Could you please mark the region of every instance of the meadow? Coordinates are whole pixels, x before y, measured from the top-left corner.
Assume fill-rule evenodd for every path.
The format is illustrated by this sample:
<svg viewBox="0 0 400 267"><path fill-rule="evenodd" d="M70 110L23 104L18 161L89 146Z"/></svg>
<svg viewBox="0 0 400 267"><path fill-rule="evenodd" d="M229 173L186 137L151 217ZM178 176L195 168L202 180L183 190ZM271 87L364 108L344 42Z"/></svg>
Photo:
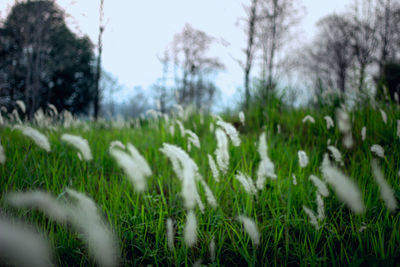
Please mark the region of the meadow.
<svg viewBox="0 0 400 267"><path fill-rule="evenodd" d="M31 126L47 136L51 147L50 153L38 146L17 127L18 122L7 122L5 112L0 137L6 160L0 166L1 218L12 218L29 224L48 239L51 246L53 264L59 266L107 266L111 265L132 266L204 265L213 266L280 266L284 265L321 266L394 266L400 261L400 215L396 206L400 198L399 174L400 167L399 106L392 104L375 104L348 110L350 129L346 134L338 128L342 122L336 108L328 107L315 110L307 108L294 109L276 105L266 109L255 107L244 114L244 124L235 112L221 117L180 110L166 116L153 111L147 119L107 122L80 121L68 116L42 114ZM99 215L115 237L116 262L101 262L89 251L98 249L92 240L102 242L101 237L85 242L85 231L76 230L69 222L60 223L57 219L43 212L46 208L29 204L12 205L9 195L37 190L48 193L63 204L69 189L82 193L93 200L97 206ZM145 178L144 189L130 179L127 168L121 168L109 145L116 140L125 146L132 144L147 162L151 172L142 171L143 163L135 165ZM323 171L324 154L329 155L332 166L346 176L359 189L362 208L355 208L343 200L333 178ZM174 163L173 157L168 157L164 144L171 144L184 150L198 167L195 172L203 178L185 180L187 173L183 162ZM219 177L217 181L210 166L209 155L217 161L220 138L215 133L221 128L228 140L228 165L225 173L218 163ZM93 160L84 160L78 150L61 139L64 133L79 136L87 140ZM381 192L384 187L373 174L381 169L385 182L393 189L386 191L386 197L393 193L392 207ZM273 169L265 168L264 182L258 182L259 168L266 156L273 165ZM221 121L234 126L240 139L240 144L233 143L228 129L223 129ZM194 236L188 239L186 226L195 214ZM197 190L200 198L189 204L191 196L182 192L186 190ZM327 146L334 146L341 153L341 159L336 158ZM385 150L383 155L370 150L373 145L379 145ZM328 189L328 195L321 197L321 188L315 185L323 183ZM308 163L299 157L299 151L305 151ZM204 182L212 192L216 203L213 204ZM0 252L2 264L11 260ZM344 141L350 133L352 140L351 146ZM333 126L329 127L325 116L332 118ZM267 147L259 148L264 136ZM198 136L199 148L194 136L186 129ZM115 150L126 151L120 144ZM185 182L194 182L194 188L189 186ZM199 205L199 200L205 206L202 211ZM372 168L374 160L379 167ZM315 184L311 175L317 176Z"/></svg>

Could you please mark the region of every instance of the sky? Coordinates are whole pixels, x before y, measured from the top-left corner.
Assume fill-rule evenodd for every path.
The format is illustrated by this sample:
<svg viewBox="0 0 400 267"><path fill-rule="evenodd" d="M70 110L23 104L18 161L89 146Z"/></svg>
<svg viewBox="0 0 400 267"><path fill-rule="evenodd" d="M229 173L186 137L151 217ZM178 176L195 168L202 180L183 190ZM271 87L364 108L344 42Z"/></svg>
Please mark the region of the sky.
<svg viewBox="0 0 400 267"><path fill-rule="evenodd" d="M102 62L103 68L117 78L122 87L115 97L117 101L123 101L132 96L134 87L139 86L146 90L162 75L162 66L157 57L162 55L165 48L172 41L174 34L180 33L185 23L189 23L195 28L203 31L221 41L215 44L210 51L210 55L219 57L226 66L226 70L218 74L216 84L221 90L221 105L228 103L238 95L237 90L243 83L243 72L236 60L244 60L244 55L241 49L246 46L246 37L241 27L237 25L239 18L245 16L243 4L249 5L250 0L131 0L104 0L104 11L106 26L103 38L103 51ZM68 15L67 21L72 30L82 35L88 35L95 45L97 41L99 20L99 6L100 0L57 0L58 5L64 9ZM293 42L298 45L312 40L316 30L315 24L319 19L328 14L335 12L339 13L345 11L353 0L337 0L333 1L311 0L302 0L305 12L301 22L297 27L300 33ZM8 10L15 0L1 0L0 5L0 16L4 18Z"/></svg>

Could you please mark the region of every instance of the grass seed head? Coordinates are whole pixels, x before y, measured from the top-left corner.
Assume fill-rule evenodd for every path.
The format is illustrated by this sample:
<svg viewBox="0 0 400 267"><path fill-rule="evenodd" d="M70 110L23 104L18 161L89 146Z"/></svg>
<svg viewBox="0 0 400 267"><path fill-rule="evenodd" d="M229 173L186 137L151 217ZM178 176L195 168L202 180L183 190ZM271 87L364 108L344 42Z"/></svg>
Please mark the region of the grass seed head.
<svg viewBox="0 0 400 267"><path fill-rule="evenodd" d="M240 214L237 218L238 221L243 224L245 230L250 237L254 245L256 245L256 246L260 244L260 234L257 226L254 220L248 217L241 215Z"/></svg>
<svg viewBox="0 0 400 267"><path fill-rule="evenodd" d="M316 176L311 174L309 178L317 188L318 193L323 196L326 197L330 196L329 195L329 191L325 183Z"/></svg>
<svg viewBox="0 0 400 267"><path fill-rule="evenodd" d="M90 161L93 159L91 151L87 140L79 136L68 134L64 134L61 136L61 140L71 145L80 151L85 161Z"/></svg>
<svg viewBox="0 0 400 267"><path fill-rule="evenodd" d="M41 148L48 152L52 151L51 150L50 144L47 137L43 134L37 130L32 128L28 126L27 126L18 125L14 126L14 129L20 130L22 133L24 135L31 139L33 142Z"/></svg>
<svg viewBox="0 0 400 267"><path fill-rule="evenodd" d="M375 144L371 146L371 151L375 153L378 157L384 158L384 151L383 147L377 144Z"/></svg>
<svg viewBox="0 0 400 267"><path fill-rule="evenodd" d="M384 178L383 171L379 168L377 160L374 159L371 163L373 176L376 182L379 186L380 194L381 198L383 199L385 203L387 208L392 212L393 212L397 209L398 205L394 194L394 191Z"/></svg>
<svg viewBox="0 0 400 267"><path fill-rule="evenodd" d="M193 247L197 241L197 222L195 214L193 210L189 210L187 215L185 228L184 229L184 236L185 244L189 247Z"/></svg>
<svg viewBox="0 0 400 267"><path fill-rule="evenodd" d="M302 150L298 151L299 164L301 168L304 168L308 165L309 161L309 160L305 151L300 151Z"/></svg>
<svg viewBox="0 0 400 267"><path fill-rule="evenodd" d="M231 124L226 122L221 119L219 120L218 120L216 124L222 128L224 130L231 140L234 146L236 147L240 146L241 140L240 142L239 134L235 127Z"/></svg>

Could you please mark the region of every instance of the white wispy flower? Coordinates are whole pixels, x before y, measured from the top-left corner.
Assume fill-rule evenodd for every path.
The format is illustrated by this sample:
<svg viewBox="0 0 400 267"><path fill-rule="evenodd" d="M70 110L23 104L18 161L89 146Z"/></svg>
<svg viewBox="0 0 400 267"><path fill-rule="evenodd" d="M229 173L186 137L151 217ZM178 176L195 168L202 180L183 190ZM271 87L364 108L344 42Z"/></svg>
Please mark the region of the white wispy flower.
<svg viewBox="0 0 400 267"><path fill-rule="evenodd" d="M397 120L397 136L400 137L400 120Z"/></svg>
<svg viewBox="0 0 400 267"><path fill-rule="evenodd" d="M312 123L315 123L315 120L312 116L308 115L304 117L302 121L304 123L308 121Z"/></svg>
<svg viewBox="0 0 400 267"><path fill-rule="evenodd" d="M322 196L317 192L316 191L317 208L317 216L318 220L323 220L325 218L324 203Z"/></svg>
<svg viewBox="0 0 400 267"><path fill-rule="evenodd" d="M247 193L252 194L254 195L257 192L252 179L248 176L242 173L243 172L238 172L235 176L236 179L240 182Z"/></svg>
<svg viewBox="0 0 400 267"><path fill-rule="evenodd" d="M5 164L6 158L6 157L3 146L2 146L0 142L0 164Z"/></svg>
<svg viewBox="0 0 400 267"><path fill-rule="evenodd" d="M243 126L245 125L245 116L243 112L244 111L240 111L238 115L239 117L239 119L240 121Z"/></svg>
<svg viewBox="0 0 400 267"><path fill-rule="evenodd" d="M387 116L385 112L385 110L384 112L381 108L380 110L380 114L381 112L382 119L385 124L387 124Z"/></svg>
<svg viewBox="0 0 400 267"><path fill-rule="evenodd" d="M218 205L214 195L213 194L211 190L206 183L201 177L199 180L203 187L204 188L207 201L210 205L211 207L216 208Z"/></svg>
<svg viewBox="0 0 400 267"><path fill-rule="evenodd" d="M51 150L50 144L47 137L43 134L39 132L39 131L28 126L17 125L13 128L21 131L23 135L27 136L29 138L37 145L48 152L52 151Z"/></svg>
<svg viewBox="0 0 400 267"><path fill-rule="evenodd" d="M378 157L384 158L384 151L383 147L377 144L375 144L371 146L371 151L375 153Z"/></svg>
<svg viewBox="0 0 400 267"><path fill-rule="evenodd" d="M209 250L210 254L211 262L215 262L216 254L216 247L215 240L214 236L213 236L210 242L209 246Z"/></svg>
<svg viewBox="0 0 400 267"><path fill-rule="evenodd" d="M173 251L174 247L174 237L175 233L172 219L170 218L168 218L166 222L167 234L167 241L168 247L170 251Z"/></svg>
<svg viewBox="0 0 400 267"><path fill-rule="evenodd" d="M0 253L2 256L6 255L6 259L8 263L16 266L30 266L34 267L53 266L51 261L52 257L50 243L40 234L33 230L30 226L1 217L0 218Z"/></svg>
<svg viewBox="0 0 400 267"><path fill-rule="evenodd" d="M169 158L172 164L175 173L182 182L182 196L184 200L185 207L190 210L193 209L196 203L198 204L200 209L203 210L204 208L201 202L200 197L198 193L195 181L196 177L201 177L198 171L198 167L185 151L178 147L170 144L164 143L162 148L160 148L160 151Z"/></svg>
<svg viewBox="0 0 400 267"><path fill-rule="evenodd" d="M122 150L124 150L126 148L124 144L120 141L119 140L115 140L111 142L110 145L109 149L110 151L114 148L118 148Z"/></svg>
<svg viewBox="0 0 400 267"><path fill-rule="evenodd" d="M59 203L55 197L50 194L46 192L38 191L28 191L30 192L11 193L7 196L7 200L9 204L15 207L20 208L30 208L37 209L41 211L49 217L57 221L62 223L66 221L68 216L68 213L65 205Z"/></svg>
<svg viewBox="0 0 400 267"><path fill-rule="evenodd" d="M341 109L336 109L336 114L337 124L340 132L345 133L347 133L351 131L351 125L350 118L349 114L345 111Z"/></svg>
<svg viewBox="0 0 400 267"><path fill-rule="evenodd" d="M324 116L324 118L326 121L326 125L327 129L329 129L333 127L334 127L334 123L332 118L329 116Z"/></svg>
<svg viewBox="0 0 400 267"><path fill-rule="evenodd" d="M69 213L69 219L72 226L79 232L80 232L84 241L88 247L89 253L95 260L99 266L118 266L118 257L120 254L117 241L113 232L106 224L100 216L95 202L89 197L84 194L71 189L67 189L68 196L75 201L71 201L71 209Z"/></svg>
<svg viewBox="0 0 400 267"><path fill-rule="evenodd" d="M209 127L209 129L211 133L214 132L214 125L212 122Z"/></svg>
<svg viewBox="0 0 400 267"><path fill-rule="evenodd" d="M182 137L186 136L185 135L185 129L181 121L179 120L174 121L176 122L176 123L179 127L181 134Z"/></svg>
<svg viewBox="0 0 400 267"><path fill-rule="evenodd" d="M16 103L19 108L20 108L23 113L27 112L26 111L26 107L24 102L20 100L17 100Z"/></svg>
<svg viewBox="0 0 400 267"><path fill-rule="evenodd" d="M366 134L367 128L364 126L361 131L362 142L363 140L364 142L366 138Z"/></svg>
<svg viewBox="0 0 400 267"><path fill-rule="evenodd" d="M266 136L264 131L260 136L259 139L258 152L260 156L261 160L258 167L257 174L256 186L259 190L263 189L265 182L266 178L276 179L277 177L275 173L274 166L274 165L270 159L267 154L267 151Z"/></svg>
<svg viewBox="0 0 400 267"><path fill-rule="evenodd" d="M295 175L296 174L292 174L292 181L294 185L297 185L297 179Z"/></svg>
<svg viewBox="0 0 400 267"><path fill-rule="evenodd" d="M141 192L145 190L146 186L146 177L150 176L152 173L147 163L143 157L137 151L131 144L128 144L128 149L130 153L129 154L125 152L115 148L110 150L111 157L114 157L117 163L125 172L134 186L135 190Z"/></svg>
<svg viewBox="0 0 400 267"><path fill-rule="evenodd" d="M347 133L344 136L343 140L343 144L347 149L348 147L348 149L352 147L354 143L353 140L351 132Z"/></svg>
<svg viewBox="0 0 400 267"><path fill-rule="evenodd" d="M277 128L277 133L280 134L281 132L281 127L278 123Z"/></svg>
<svg viewBox="0 0 400 267"><path fill-rule="evenodd" d="M254 245L259 245L260 241L260 234L257 226L253 219L250 218L242 215L237 216L237 220L243 224L245 230L250 237Z"/></svg>
<svg viewBox="0 0 400 267"><path fill-rule="evenodd" d="M342 156L340 152L336 147L332 146L328 146L328 149L331 153L336 162L337 162L341 165L343 165L344 164L342 160Z"/></svg>
<svg viewBox="0 0 400 267"><path fill-rule="evenodd" d="M239 134L236 129L232 124L226 122L221 119L219 120L218 120L216 124L219 126L224 130L231 140L234 146L239 146L241 142L239 136Z"/></svg>
<svg viewBox="0 0 400 267"><path fill-rule="evenodd" d="M170 133L173 137L175 133L175 128L173 124L172 123L169 127L169 128Z"/></svg>
<svg viewBox="0 0 400 267"><path fill-rule="evenodd" d="M397 203L396 199L394 195L394 191L384 178L384 176L381 170L378 165L377 161L375 159L371 162L373 175L377 184L379 185L380 193L381 198L383 199L385 203L387 208L392 212L394 212L397 208Z"/></svg>
<svg viewBox="0 0 400 267"><path fill-rule="evenodd" d="M141 167L137 169L140 170L143 174L145 176L151 176L152 174L152 172L146 160L139 152L131 143L128 143L127 145L127 149L130 154L132 158L138 166L139 167Z"/></svg>
<svg viewBox="0 0 400 267"><path fill-rule="evenodd" d="M229 166L229 158L228 141L227 137L224 131L223 131L219 128L217 128L215 132L216 137L217 141L217 148L215 152L216 158L217 163L220 171L224 174L226 174L228 170Z"/></svg>
<svg viewBox="0 0 400 267"><path fill-rule="evenodd" d="M53 116L57 116L58 115L58 111L56 107L52 104L48 104L49 109L51 110L53 114L51 115Z"/></svg>
<svg viewBox="0 0 400 267"><path fill-rule="evenodd" d="M303 209L306 214L308 215L310 222L314 227L317 230L319 230L320 227L318 223L317 217L313 211L309 208L307 206L303 205Z"/></svg>
<svg viewBox="0 0 400 267"><path fill-rule="evenodd" d="M305 151L300 151L302 150L298 151L299 164L301 168L304 168L308 165L309 161L309 160Z"/></svg>
<svg viewBox="0 0 400 267"><path fill-rule="evenodd" d="M71 145L80 151L83 157L86 161L88 161L92 160L92 156L90 148L87 140L79 136L68 134L64 134L61 136L61 140Z"/></svg>
<svg viewBox="0 0 400 267"><path fill-rule="evenodd" d="M209 154L208 153L208 158L209 164L213 177L217 183L218 181L219 183L219 172L213 157Z"/></svg>
<svg viewBox="0 0 400 267"><path fill-rule="evenodd" d="M192 131L187 129L186 131L185 129L185 134L189 136L188 141L192 144L198 148L200 148L200 141L197 135Z"/></svg>
<svg viewBox="0 0 400 267"><path fill-rule="evenodd" d="M332 186L336 193L339 199L342 201L356 213L361 213L365 211L364 205L362 201L362 196L358 186L337 168L331 165L328 158L325 153L323 164L322 162L321 170L324 178L326 182Z"/></svg>
<svg viewBox="0 0 400 267"><path fill-rule="evenodd" d="M316 176L311 174L309 178L317 188L319 194L325 197L328 197L329 195L329 191L325 183Z"/></svg>
<svg viewBox="0 0 400 267"><path fill-rule="evenodd" d="M187 215L185 228L184 229L184 237L185 243L188 247L192 247L197 241L197 222L195 214L193 210L189 210Z"/></svg>

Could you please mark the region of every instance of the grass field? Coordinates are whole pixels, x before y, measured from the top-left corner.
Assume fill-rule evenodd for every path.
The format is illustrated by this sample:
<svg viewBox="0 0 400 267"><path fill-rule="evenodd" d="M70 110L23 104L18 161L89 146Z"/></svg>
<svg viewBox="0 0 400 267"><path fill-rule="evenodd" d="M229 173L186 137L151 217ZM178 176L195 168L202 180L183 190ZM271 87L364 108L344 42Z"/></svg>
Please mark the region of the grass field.
<svg viewBox="0 0 400 267"><path fill-rule="evenodd" d="M379 108L362 108L350 112L354 145L348 149L342 145L342 137L335 120L335 127L328 129L324 116L335 118L334 108L320 110L275 108L267 111L255 109L246 114L245 126L241 125L237 116L223 117L228 122L232 122L240 133L241 144L236 148L229 142L229 170L218 182L213 178L207 155L213 155L217 147L215 134L216 118L206 115L192 114L187 119L179 118L184 126L197 134L201 143L200 149L194 146L188 152L188 138L182 136L174 118L141 121L139 126L112 128L105 124L88 123L72 128L37 129L49 137L51 149L49 153L35 145L31 140L10 126L1 127L1 140L7 159L0 167L1 212L4 216L18 218L33 225L48 237L53 247L53 263L59 266L88 266L96 265L76 231L47 217L40 210L11 207L6 199L7 193L40 189L62 199L67 188L84 193L95 201L105 219L114 230L120 247L119 263L123 266L143 266L190 265L197 263L213 266L275 266L290 265L325 266L337 265L364 266L393 266L400 261L400 216L398 210L390 212L381 198L371 170L371 159L377 158L386 180L393 188L396 199L400 200L399 172L400 166L400 140L397 134L397 123L400 113L396 106L381 106L387 115L387 124L383 120ZM319 221L318 231L312 224L302 205L317 211L316 188L309 178L312 173L323 180L320 167L329 142L342 152L343 166L337 165L361 190L365 213L354 214L329 187L330 195L324 199L325 218ZM165 143L173 144L184 149L199 167L199 171L216 198L218 205L215 209L208 205L203 187L198 183L198 190L205 207L203 214L196 206L197 242L192 248L185 245L183 235L187 213L181 194L182 184L174 171L170 160L159 150ZM138 192L108 152L112 140L120 140L123 144L132 143L149 163L152 173L143 192ZM255 194L249 194L234 176L240 171L256 180L260 156L257 150L259 135L265 131L269 157L274 164L277 179L267 179L265 185ZM93 161L81 161L77 155L77 150L59 139L65 132L86 138L93 154ZM260 243L255 246L238 218L240 214L255 220L260 234ZM166 222L169 217L173 220L175 232L174 250L168 249ZM298 153L301 149L306 152L310 163L304 168L299 167ZM370 149L373 144L380 144L385 150L384 158L377 157ZM209 246L213 239L215 243L215 262L211 258ZM315 118L315 123L301 121L307 114ZM366 139L362 142L361 129L366 126ZM297 185L293 183L293 175L297 176ZM175 133L170 132L170 125L174 125Z"/></svg>

